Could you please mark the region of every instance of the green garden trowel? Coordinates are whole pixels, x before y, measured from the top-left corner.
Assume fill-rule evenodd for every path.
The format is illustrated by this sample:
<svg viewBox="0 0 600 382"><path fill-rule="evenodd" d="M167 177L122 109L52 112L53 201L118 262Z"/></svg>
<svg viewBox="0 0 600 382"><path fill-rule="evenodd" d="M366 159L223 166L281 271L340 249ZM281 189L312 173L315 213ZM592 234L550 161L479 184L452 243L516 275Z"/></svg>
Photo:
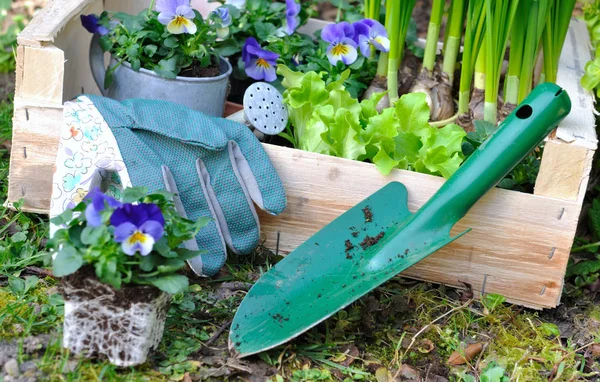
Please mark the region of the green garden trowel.
<svg viewBox="0 0 600 382"><path fill-rule="evenodd" d="M261 277L245 297L234 318L229 337L230 349L239 357L255 354L282 344L321 322L399 273L453 241L467 232L451 237L450 230L486 192L493 187L537 145L566 117L570 110L571 102L566 92L555 84L545 83L536 87L531 93L499 127L493 135L479 147L423 207L413 214L407 209L407 190L401 183L391 182L346 212L319 231Z"/></svg>

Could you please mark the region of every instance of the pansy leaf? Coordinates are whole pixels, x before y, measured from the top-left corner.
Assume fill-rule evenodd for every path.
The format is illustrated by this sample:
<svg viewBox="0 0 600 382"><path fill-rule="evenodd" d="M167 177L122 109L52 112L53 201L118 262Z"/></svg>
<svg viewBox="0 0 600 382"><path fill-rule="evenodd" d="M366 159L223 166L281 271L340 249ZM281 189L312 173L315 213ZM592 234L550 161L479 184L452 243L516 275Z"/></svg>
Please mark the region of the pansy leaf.
<svg viewBox="0 0 600 382"><path fill-rule="evenodd" d="M171 37L166 38L163 43L168 48L175 48L179 45L179 41L178 40L175 36L171 36Z"/></svg>
<svg viewBox="0 0 600 382"><path fill-rule="evenodd" d="M176 78L178 70L177 68L178 58L176 55L168 59L164 59L160 60L157 66L155 66L154 70L156 74L162 77L172 79Z"/></svg>
<svg viewBox="0 0 600 382"><path fill-rule="evenodd" d="M150 284L167 293L172 294L176 294L184 291L188 288L189 284L188 278L183 275L172 274L164 276L146 279Z"/></svg>
<svg viewBox="0 0 600 382"><path fill-rule="evenodd" d="M146 196L147 192L147 188L145 187L129 187L131 188L127 188L123 191L122 198L122 202L125 203L131 203L136 202L140 200Z"/></svg>
<svg viewBox="0 0 600 382"><path fill-rule="evenodd" d="M177 258L181 260L187 260L192 259L198 256L209 252L206 250L189 250L185 248L178 248L173 251L177 253Z"/></svg>
<svg viewBox="0 0 600 382"><path fill-rule="evenodd" d="M86 226L82 231L80 237L82 243L89 246L100 245L106 242L106 237L104 237L108 235L107 227L105 225L101 225L97 227Z"/></svg>
<svg viewBox="0 0 600 382"><path fill-rule="evenodd" d="M165 263L157 266L157 271L161 273L171 273L175 272L179 270L185 266L185 261L180 259L168 259Z"/></svg>
<svg viewBox="0 0 600 382"><path fill-rule="evenodd" d="M273 24L269 23L260 23L255 25L256 37L257 35L258 40L265 41L274 36L277 29Z"/></svg>
<svg viewBox="0 0 600 382"><path fill-rule="evenodd" d="M65 244L58 253L56 257L53 262L52 270L54 277L61 277L69 275L76 272L84 263L83 257L81 255L74 247Z"/></svg>

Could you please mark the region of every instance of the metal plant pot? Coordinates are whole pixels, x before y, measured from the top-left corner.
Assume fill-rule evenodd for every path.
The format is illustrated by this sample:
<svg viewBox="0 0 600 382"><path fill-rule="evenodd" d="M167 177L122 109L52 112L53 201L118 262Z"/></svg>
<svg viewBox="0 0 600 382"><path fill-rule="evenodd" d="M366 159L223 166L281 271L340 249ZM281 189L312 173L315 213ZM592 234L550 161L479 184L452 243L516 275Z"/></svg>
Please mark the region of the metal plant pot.
<svg viewBox="0 0 600 382"><path fill-rule="evenodd" d="M222 117L232 67L226 59L220 58L219 63L220 75L213 77L185 77L179 76L174 79L161 78L152 71L142 68L135 72L127 62L123 62L113 73L113 80L108 89L104 89L104 81L106 70L104 63L104 53L99 44L99 35L94 35L91 41L89 59L93 76L103 95L119 101L134 98L154 99L175 102L212 116ZM116 63L113 57L109 66L113 67Z"/></svg>
<svg viewBox="0 0 600 382"><path fill-rule="evenodd" d="M150 286L124 285L118 291L109 285L101 283L94 275L93 270L78 272L61 280L60 289L65 301L64 314L63 347L68 348L71 352L88 358L105 357L113 364L122 367L132 366L144 363L150 350L157 348L162 338L166 316L170 305L170 295Z"/></svg>

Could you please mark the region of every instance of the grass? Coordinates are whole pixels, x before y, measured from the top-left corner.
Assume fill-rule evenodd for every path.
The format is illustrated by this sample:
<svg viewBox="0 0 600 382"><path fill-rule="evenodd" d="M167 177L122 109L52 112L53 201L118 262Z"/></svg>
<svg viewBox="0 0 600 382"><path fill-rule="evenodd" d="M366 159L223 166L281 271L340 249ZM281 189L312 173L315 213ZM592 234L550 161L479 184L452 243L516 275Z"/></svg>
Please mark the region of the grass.
<svg viewBox="0 0 600 382"><path fill-rule="evenodd" d="M185 378L218 380L253 377L275 381L386 380L396 377L408 377L413 372L431 379L461 381L553 381L594 380L600 371L595 343L600 343L600 307L594 304L595 294L587 285L569 285L561 308L543 312L532 311L505 303L501 295L486 295L482 300L473 300L469 291L458 291L397 277L288 344L242 361L229 359L227 349L228 326L249 285L279 259L263 248L250 257L242 259L232 256L227 268L215 280L197 279L187 292L175 296L167 320L163 341L147 363L136 368L120 369L104 361L72 357L61 345L63 302L57 291L58 282L44 271L50 260L44 248L48 227L47 221L41 216L11 211L0 206L0 349L13 349L14 357L22 367L34 365L28 372L41 380L80 381L150 381L181 380ZM10 138L12 110L11 96L0 95L0 143ZM0 200L6 199L9 151L0 144ZM592 228L600 225L600 204L597 217L578 239L579 245L597 241ZM589 202L598 196L600 188L592 188ZM585 256L593 257L599 249L594 247ZM597 165L591 178L600 178ZM458 358L465 360L462 364L447 361ZM482 348L480 352L467 354L474 347Z"/></svg>

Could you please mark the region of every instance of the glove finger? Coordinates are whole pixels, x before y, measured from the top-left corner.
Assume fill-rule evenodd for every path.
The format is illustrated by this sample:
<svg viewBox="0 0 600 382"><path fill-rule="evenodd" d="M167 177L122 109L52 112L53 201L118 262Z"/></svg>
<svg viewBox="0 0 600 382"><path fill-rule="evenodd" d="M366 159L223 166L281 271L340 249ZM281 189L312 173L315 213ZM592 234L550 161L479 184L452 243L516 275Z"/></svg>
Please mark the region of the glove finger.
<svg viewBox="0 0 600 382"><path fill-rule="evenodd" d="M249 129L237 129L236 132L234 142L230 141L229 145L231 156L231 160L239 171L239 175L242 179L252 199L261 209L273 215L281 213L286 207L286 197L282 182L263 147Z"/></svg>
<svg viewBox="0 0 600 382"><path fill-rule="evenodd" d="M253 251L258 244L260 231L258 216L247 191L236 175L236 170L229 159L229 154L227 149L218 155L196 161L197 172L199 177L207 189L206 195L214 208L215 213L226 243L231 250L237 254L247 254Z"/></svg>
<svg viewBox="0 0 600 382"><path fill-rule="evenodd" d="M201 184L199 188L196 182L188 182L183 184L184 188L180 189L173 179L185 179L188 174L194 170L193 164L187 166L180 162L179 165L168 167L169 171L165 184L169 181L170 192L175 192L179 195L186 195L183 199L179 198L181 205L181 210L186 214L188 219L195 221L201 217L210 216L213 220L203 227L196 236L195 241L196 248L208 251L207 252L187 261L193 271L200 276L213 276L219 271L226 261L227 253L225 242L221 231L216 219L216 216L211 204L206 197L206 187ZM166 174L163 169L163 176ZM173 172L169 170L172 168Z"/></svg>
<svg viewBox="0 0 600 382"><path fill-rule="evenodd" d="M179 192L177 186L170 170L168 167L163 165L161 168L162 169L163 179L165 185L165 189L170 192L174 194L173 199L175 208L180 215L185 219L189 219L186 213L183 205L179 196ZM186 249L196 251L199 249L197 243L194 239L190 239L183 243ZM199 255L199 259L195 262L195 264L201 271L202 267L202 260Z"/></svg>

